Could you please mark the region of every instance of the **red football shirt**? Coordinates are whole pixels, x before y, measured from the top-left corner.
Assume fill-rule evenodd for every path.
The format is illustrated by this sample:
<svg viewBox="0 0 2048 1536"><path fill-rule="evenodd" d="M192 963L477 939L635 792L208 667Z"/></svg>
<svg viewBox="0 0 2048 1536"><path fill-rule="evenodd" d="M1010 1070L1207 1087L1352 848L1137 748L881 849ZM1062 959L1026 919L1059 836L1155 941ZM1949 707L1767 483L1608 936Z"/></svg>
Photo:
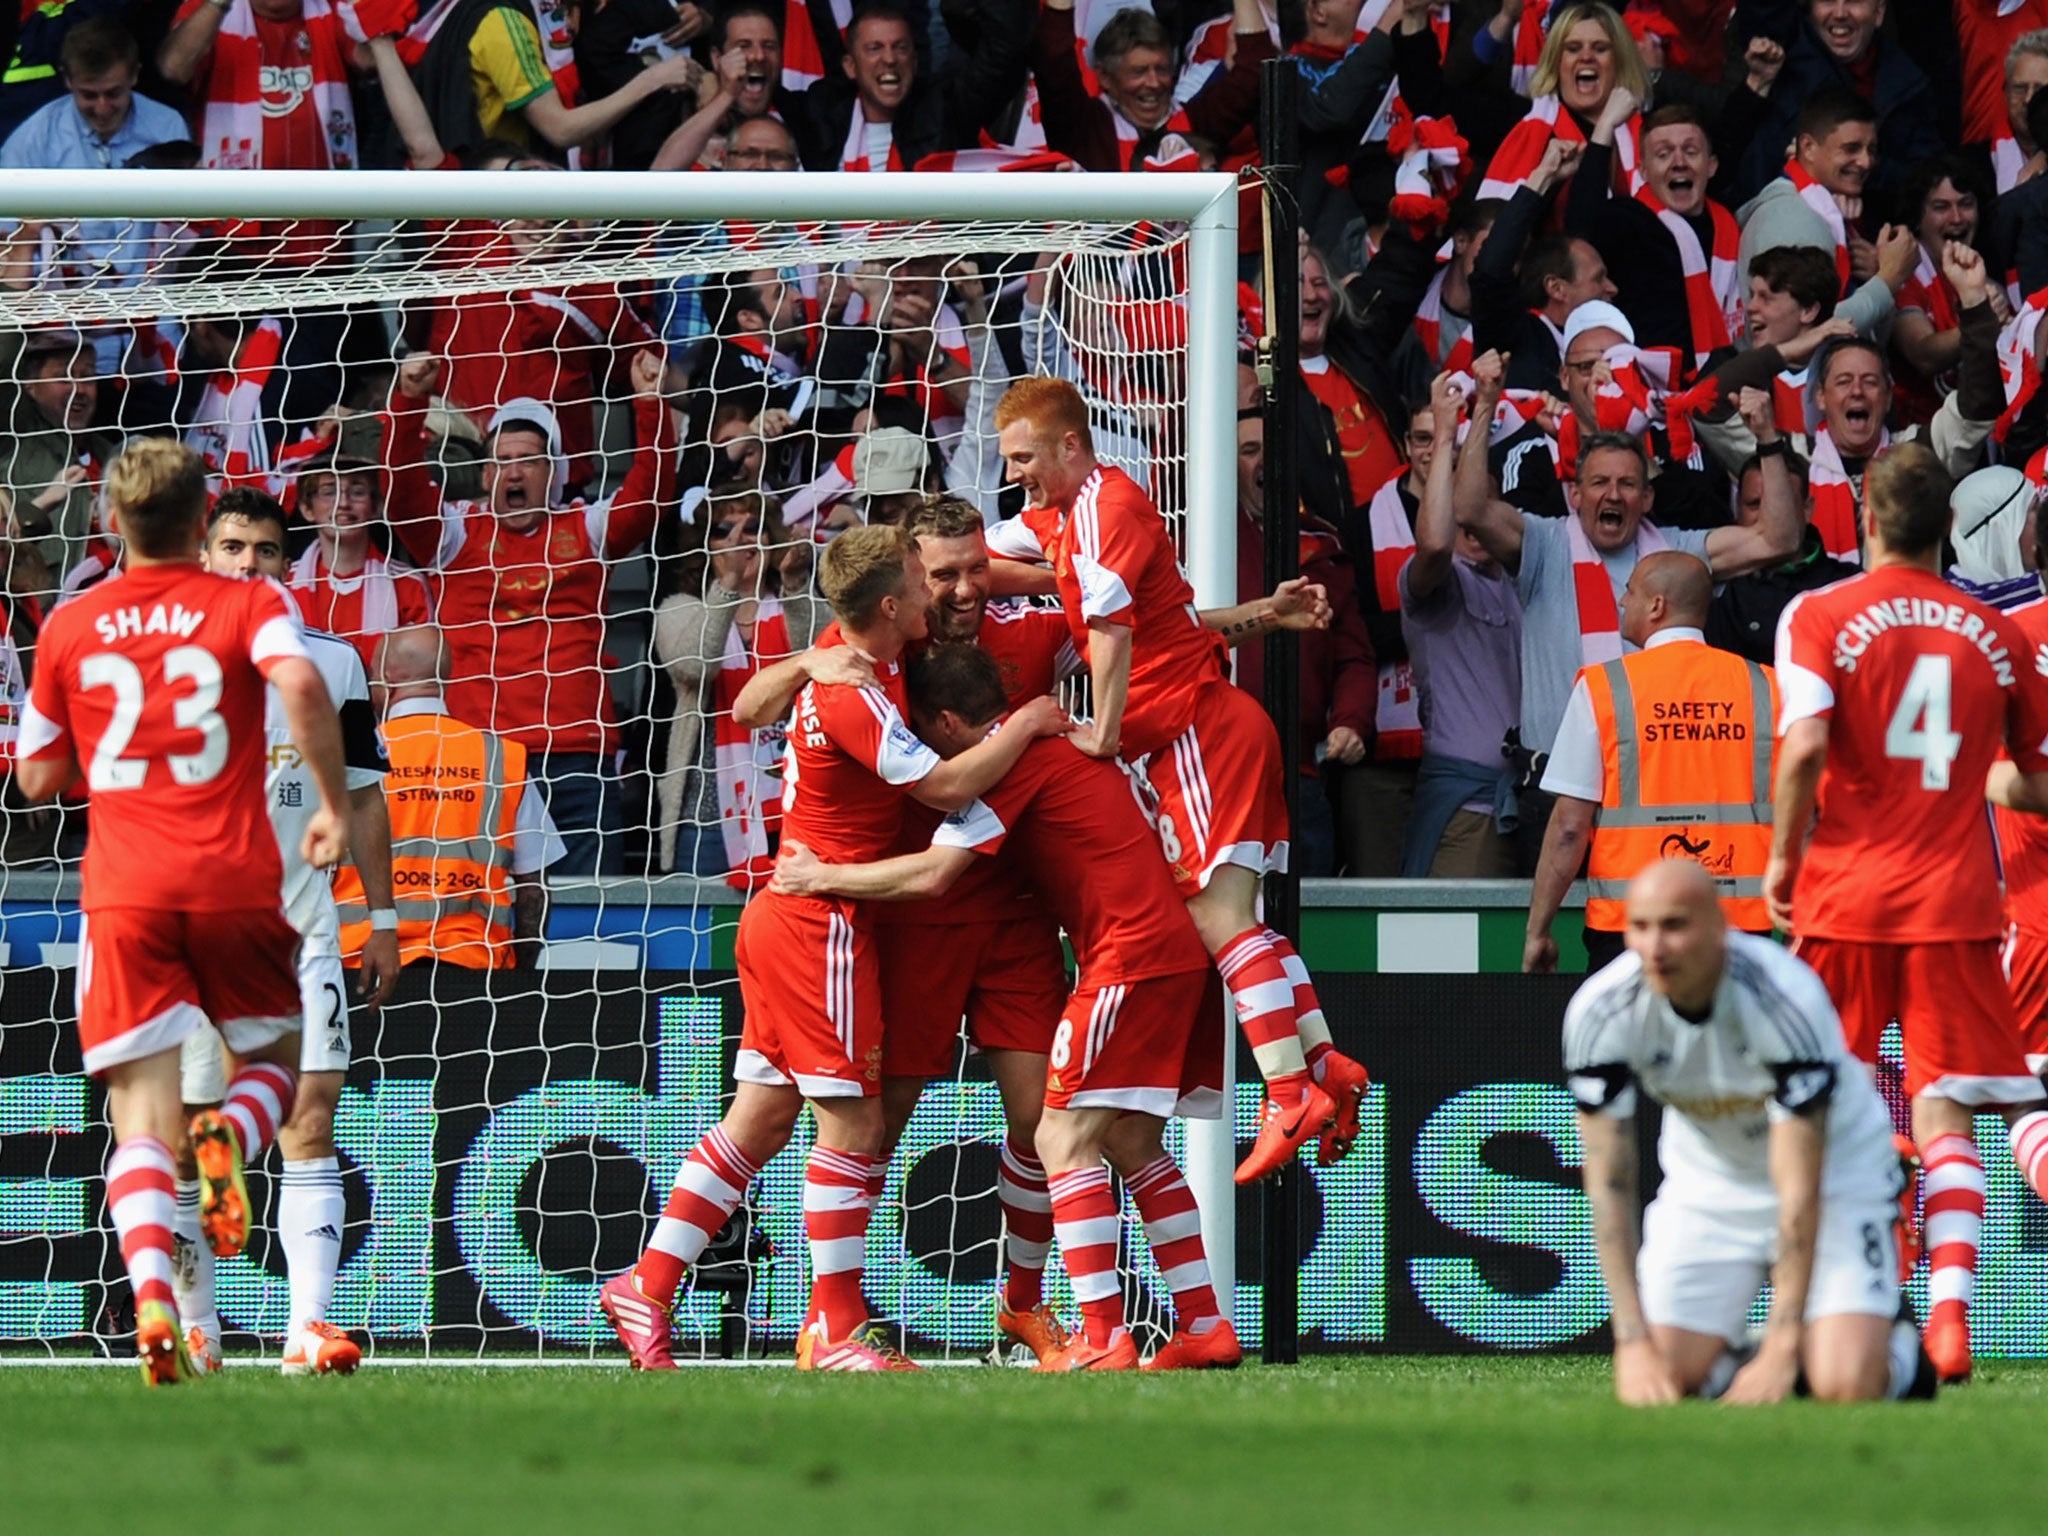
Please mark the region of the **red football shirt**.
<svg viewBox="0 0 2048 1536"><path fill-rule="evenodd" d="M2007 915L2016 927L2036 936L2048 936L2048 818L1996 809L1993 814L2004 875ZM2004 616L2017 632L2014 647L2022 668L2038 678L2048 675L2048 601L2040 601Z"/></svg>
<svg viewBox="0 0 2048 1536"><path fill-rule="evenodd" d="M1079 671L1064 616L1057 610L1000 602L989 604L975 642L997 661L1010 710L1029 699L1050 693L1058 681ZM1043 919L1043 909L1007 861L979 861L942 897L928 900L876 904L876 919L884 924L926 926ZM935 809L906 800L897 852L912 853L925 850L944 817Z"/></svg>
<svg viewBox="0 0 2048 1536"><path fill-rule="evenodd" d="M875 862L896 852L907 788L929 775L942 760L909 729L901 660L875 666L879 685L863 688L807 683L797 697L785 755L782 840L806 845L828 864ZM821 648L846 644L835 622L822 632L815 643Z"/></svg>
<svg viewBox="0 0 2048 1536"><path fill-rule="evenodd" d="M1126 775L1112 763L1086 757L1063 737L1038 739L993 790L942 824L933 843L993 854L1015 836L1009 857L1058 919L1073 944L1080 969L1079 990L1204 969L1211 963L1159 850L1157 836L1138 805Z"/></svg>
<svg viewBox="0 0 2048 1536"><path fill-rule="evenodd" d="M76 752L91 794L92 833L83 863L83 910L136 907L189 912L278 907L283 870L265 799L265 676L276 659L306 656L295 607L282 588L269 581L235 581L207 574L194 565L137 567L57 608L42 632L21 744L24 758Z"/></svg>
<svg viewBox="0 0 2048 1536"><path fill-rule="evenodd" d="M1997 937L2003 928L1996 859L1983 792L1986 776L2004 744L2023 771L2048 769L2048 693L2031 667L2030 648L2015 622L1921 569L1887 566L1796 598L1781 622L1776 660L1782 699L1780 730L1808 716L1830 721L1829 751L1819 788L1819 815L1794 892L1795 930L1801 936L1896 944L1979 940Z"/></svg>
<svg viewBox="0 0 2048 1536"><path fill-rule="evenodd" d="M989 547L997 555L1048 560L1055 572L1063 609L1079 655L1086 662L1090 621L1103 620L1133 629L1130 687L1122 728L1122 755L1132 761L1165 747L1188 728L1203 688L1227 681L1222 643L1203 626L1162 517L1143 491L1122 470L1102 465L1083 483L1070 508L1030 507L1019 518L990 530Z"/></svg>

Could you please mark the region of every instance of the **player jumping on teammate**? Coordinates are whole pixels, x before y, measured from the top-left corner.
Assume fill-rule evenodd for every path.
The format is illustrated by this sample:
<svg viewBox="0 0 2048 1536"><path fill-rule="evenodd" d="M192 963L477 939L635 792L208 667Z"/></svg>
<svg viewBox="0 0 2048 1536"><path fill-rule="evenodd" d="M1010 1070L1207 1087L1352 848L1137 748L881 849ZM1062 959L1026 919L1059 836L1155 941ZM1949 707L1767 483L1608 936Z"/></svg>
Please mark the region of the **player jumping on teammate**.
<svg viewBox="0 0 2048 1536"><path fill-rule="evenodd" d="M291 1106L300 1055L300 992L292 961L299 941L279 901L284 875L263 799L265 681L272 685L321 803L308 817L300 848L308 866L328 869L347 852L347 793L340 725L317 666L307 657L292 601L270 583L226 581L199 568L207 501L204 464L182 445L152 438L130 445L107 472L111 524L126 546L127 574L62 606L44 629L15 772L30 801L48 800L82 777L92 791L93 833L83 867L84 926L77 974L79 1030L86 1070L106 1082L115 1145L107 1169L108 1202L136 1300L138 1350L145 1382L171 1384L193 1374L171 1292L175 1146L190 1133L199 1155L202 1230L218 1255L240 1252L251 1220L243 1166L262 1151ZM221 1107L184 1124L179 1097L179 1047L210 1019L230 1050L233 1069Z"/></svg>
<svg viewBox="0 0 2048 1536"><path fill-rule="evenodd" d="M1095 718L1073 740L1089 756L1123 759L1144 773L1157 796L1159 837L1198 933L1222 974L1268 1091L1256 1143L1237 1171L1239 1183L1276 1173L1310 1137L1319 1137L1318 1162L1336 1163L1357 1139L1367 1076L1358 1064L1335 1050L1309 972L1289 943L1256 915L1260 876L1285 866L1288 838L1278 737L1263 709L1224 675L1219 644L1201 623L1162 518L1142 489L1121 471L1096 461L1084 399L1064 381L1037 377L1013 384L995 411L1007 478L1027 492L1026 512L990 531L989 549L1013 560L1049 565L1076 644L1086 646Z"/></svg>

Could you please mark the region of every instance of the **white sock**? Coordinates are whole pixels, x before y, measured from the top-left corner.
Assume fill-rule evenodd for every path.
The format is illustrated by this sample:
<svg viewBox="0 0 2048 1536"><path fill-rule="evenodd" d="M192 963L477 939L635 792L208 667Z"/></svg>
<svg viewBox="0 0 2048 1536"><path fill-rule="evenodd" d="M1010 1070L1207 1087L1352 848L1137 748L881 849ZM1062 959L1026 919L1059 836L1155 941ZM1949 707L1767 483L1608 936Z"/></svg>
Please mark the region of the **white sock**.
<svg viewBox="0 0 2048 1536"><path fill-rule="evenodd" d="M201 1233L199 1210L199 1181L178 1179L175 1188L175 1220L173 1230L172 1292L184 1328L199 1327L214 1346L220 1343L221 1329L215 1301L215 1257Z"/></svg>
<svg viewBox="0 0 2048 1536"><path fill-rule="evenodd" d="M324 1320L332 1296L340 1255L346 1207L337 1157L283 1162L278 1194L277 1223L288 1270L289 1336L296 1336L308 1323Z"/></svg>
<svg viewBox="0 0 2048 1536"><path fill-rule="evenodd" d="M1890 1368L1886 1397L1892 1400L1904 1399L1911 1394L1919 1375L1922 1350L1921 1335L1918 1325L1909 1318L1902 1318L1893 1324L1888 1346Z"/></svg>

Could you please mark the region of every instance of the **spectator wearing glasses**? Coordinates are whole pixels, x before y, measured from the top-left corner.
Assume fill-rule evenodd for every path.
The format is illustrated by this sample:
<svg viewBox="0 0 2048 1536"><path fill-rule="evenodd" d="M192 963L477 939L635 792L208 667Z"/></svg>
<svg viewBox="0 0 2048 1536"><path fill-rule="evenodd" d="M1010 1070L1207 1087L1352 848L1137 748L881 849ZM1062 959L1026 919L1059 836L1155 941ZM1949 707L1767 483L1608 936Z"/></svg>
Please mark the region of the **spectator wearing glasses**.
<svg viewBox="0 0 2048 1536"><path fill-rule="evenodd" d="M744 890L771 874L780 817L784 728L780 718L757 730L744 729L733 719L733 702L746 682L765 665L805 651L831 615L810 591L811 541L788 530L770 503L753 491L712 499L703 543L679 567L676 592L659 606L654 621L654 650L675 691L675 703L667 734L665 763L656 781L658 849L661 869L729 879Z"/></svg>

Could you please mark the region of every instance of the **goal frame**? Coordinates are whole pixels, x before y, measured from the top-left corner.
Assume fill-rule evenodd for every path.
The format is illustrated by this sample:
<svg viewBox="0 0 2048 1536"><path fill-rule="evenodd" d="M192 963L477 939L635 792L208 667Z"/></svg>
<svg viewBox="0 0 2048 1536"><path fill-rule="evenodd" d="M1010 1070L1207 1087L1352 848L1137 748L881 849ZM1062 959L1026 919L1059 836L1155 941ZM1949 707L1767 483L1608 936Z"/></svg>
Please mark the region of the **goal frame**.
<svg viewBox="0 0 2048 1536"><path fill-rule="evenodd" d="M1238 182L1230 173L860 173L478 171L452 175L413 171L103 170L0 169L0 218L15 220L105 219L165 220L546 219L933 221L1162 222L1187 226L1187 570L1199 606L1220 607L1237 602L1235 479L1238 240ZM1225 1033L1224 1118L1187 1123L1187 1176L1201 1212L1205 1248L1220 1306L1236 1318L1235 1027L1227 1011L1213 1025Z"/></svg>

